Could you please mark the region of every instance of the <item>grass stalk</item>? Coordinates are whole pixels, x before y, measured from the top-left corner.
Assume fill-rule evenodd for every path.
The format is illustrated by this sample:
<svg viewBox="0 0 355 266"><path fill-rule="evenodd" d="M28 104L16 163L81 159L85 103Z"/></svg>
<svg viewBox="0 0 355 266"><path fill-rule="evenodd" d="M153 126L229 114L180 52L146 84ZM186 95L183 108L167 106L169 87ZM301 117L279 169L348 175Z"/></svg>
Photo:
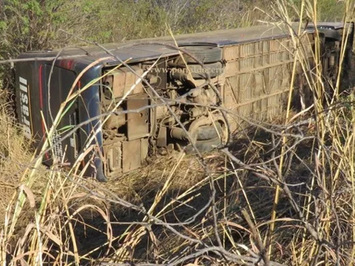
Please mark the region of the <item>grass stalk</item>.
<svg viewBox="0 0 355 266"><path fill-rule="evenodd" d="M290 84L287 105L286 110L285 125L287 125L290 119L292 98L295 80L297 74L296 70L298 65L303 62L300 59L300 55L301 51L297 48L294 55L294 59L292 67L291 79ZM278 169L280 181L283 181L283 174L284 160L287 138L285 135L282 139L281 154L279 164L279 169ZM276 209L279 202L280 192L280 186L276 184L273 206L271 216L271 222L276 220L277 216ZM268 252L269 260L272 252L272 242L271 240L273 232L275 228L275 223L273 222L270 225L266 243L270 243L268 248ZM290 31L294 47L300 47L299 40L296 35L295 37L291 28ZM302 21L304 10L305 5L303 0L301 1L300 16L301 21ZM288 25L291 25L291 21L289 21L290 17L286 11L283 15L287 20ZM299 23L298 32L297 31L298 36L301 36L302 24L303 23ZM285 6L282 2L278 2L280 7Z"/></svg>

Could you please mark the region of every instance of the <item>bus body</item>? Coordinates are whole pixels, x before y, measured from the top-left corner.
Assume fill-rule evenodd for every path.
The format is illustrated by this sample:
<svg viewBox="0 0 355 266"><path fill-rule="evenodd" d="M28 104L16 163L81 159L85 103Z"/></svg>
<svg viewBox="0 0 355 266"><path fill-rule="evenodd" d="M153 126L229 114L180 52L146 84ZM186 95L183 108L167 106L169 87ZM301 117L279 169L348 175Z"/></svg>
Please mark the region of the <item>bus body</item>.
<svg viewBox="0 0 355 266"><path fill-rule="evenodd" d="M346 48L345 69L349 69L353 37L352 24L330 23L321 23L316 26L309 25L297 36L298 24L293 27L258 26L254 27L177 36L174 40L167 38L138 40L120 44L75 48L52 51L29 52L21 54L15 66L17 115L25 135L40 148L47 139L50 144L43 152L44 164L63 163L85 167L88 174L95 175L100 181L141 167L147 157L157 149L175 145L196 152L202 152L226 144L231 134L243 126L243 117L261 121L282 113L289 91L293 87L296 94L307 86L303 74L305 70L299 61L301 56L308 66L306 71L311 71L315 64L313 55L318 43L321 51L324 80L330 84L336 79L340 65L340 52L342 45ZM296 52L302 54L295 62Z"/></svg>

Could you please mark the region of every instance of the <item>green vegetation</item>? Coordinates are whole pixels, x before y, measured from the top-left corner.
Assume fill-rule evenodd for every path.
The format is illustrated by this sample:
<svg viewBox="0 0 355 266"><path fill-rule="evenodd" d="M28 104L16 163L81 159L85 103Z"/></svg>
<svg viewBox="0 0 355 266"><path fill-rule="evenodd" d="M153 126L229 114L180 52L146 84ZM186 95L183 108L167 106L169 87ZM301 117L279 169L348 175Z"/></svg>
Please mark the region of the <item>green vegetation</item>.
<svg viewBox="0 0 355 266"><path fill-rule="evenodd" d="M309 72L301 56L299 40L294 38L295 59L305 70L304 74L313 93L313 106L298 113L289 108L271 124L253 124L254 132L239 137L229 150L218 151L206 156L204 163L208 165L209 171L202 167L198 158L178 152L154 157L147 167L102 184L83 178L83 172L76 168L64 170L57 166L47 169L40 165L41 158L35 156L19 132L5 100L9 98L5 90L1 93L2 103L0 109L0 231L0 263L39 265L48 262L56 265L102 263L161 263L177 265L188 264L256 264L277 265L276 261L287 265L350 265L355 260L355 163L355 113L353 92L339 94L339 81L330 100L324 104L324 96L327 90L321 81L319 65ZM354 1L306 0L245 1L227 0L79 0L75 1L63 0L0 0L0 60L14 58L23 51L83 44L84 40L102 43L129 39L167 35L170 28L175 33L195 32L257 24L259 20L282 23L298 19L305 21L322 20L350 21L354 19ZM10 64L0 64L0 76L6 89L11 86ZM316 47L314 57L319 61L319 52Z"/></svg>
<svg viewBox="0 0 355 266"><path fill-rule="evenodd" d="M208 0L148 0L144 1L124 0L79 0L75 1L63 0L44 1L36 0L14 0L0 2L0 58L14 57L22 51L59 47L70 44L75 44L80 41L74 37L82 38L103 43L121 41L125 39L130 39L168 35L168 27L172 29L174 33L182 33L247 26L257 23L258 19L265 20L266 16L264 10L272 18L274 14L270 12L270 4L263 1L227 0L216 1ZM340 21L344 15L344 1L321 0L318 4L319 19L327 21ZM301 0L293 0L296 7L300 5ZM73 35L67 35L59 30L67 32Z"/></svg>

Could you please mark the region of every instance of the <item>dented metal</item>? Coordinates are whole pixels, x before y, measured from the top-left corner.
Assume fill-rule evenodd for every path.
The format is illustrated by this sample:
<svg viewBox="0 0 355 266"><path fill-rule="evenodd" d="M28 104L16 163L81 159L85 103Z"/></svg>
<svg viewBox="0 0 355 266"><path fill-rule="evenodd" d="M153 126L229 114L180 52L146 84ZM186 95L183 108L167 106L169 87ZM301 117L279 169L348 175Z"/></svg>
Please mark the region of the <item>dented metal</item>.
<svg viewBox="0 0 355 266"><path fill-rule="evenodd" d="M19 120L29 138L34 138L39 146L46 138L46 132L42 130L44 125L51 127L58 108L51 99L55 98L57 103L65 101L74 78L81 74L80 80L75 86L74 92L79 94L68 103L68 110L64 115L59 127L64 128L70 124L72 131L62 131L58 128L57 142L63 158L73 164L81 152L87 154L82 163L91 162L87 174L95 174L98 179L103 180L141 167L149 154L153 154L156 150L176 146L191 151L203 152L219 146L227 144L230 134L243 127L242 117L264 120L281 113L284 107L284 101L291 87L301 88L305 86L301 68L297 66L296 83L291 84L296 47L287 27L262 26L243 29L229 30L177 36L178 47L168 38L132 41L125 44L113 44L105 46L107 50L103 51L96 47L66 50L60 56L55 52L36 52L22 54L20 58L41 58L43 59L16 63L17 84L18 88L17 92ZM332 81L338 72L341 39L333 37L344 34L344 25L323 23L319 26L325 77ZM316 31L310 26L299 36L305 58L312 68ZM346 44L347 53L351 52L353 32ZM48 153L48 164L51 164L56 154ZM57 60L53 62L44 59L57 56ZM82 72L90 63L94 65L89 70ZM95 134L92 142L87 142L91 134ZM40 111L44 114L44 122L40 116ZM76 141L65 142L65 138ZM102 61L93 64L97 59ZM88 147L95 147L89 151ZM227 114L239 114L235 116Z"/></svg>

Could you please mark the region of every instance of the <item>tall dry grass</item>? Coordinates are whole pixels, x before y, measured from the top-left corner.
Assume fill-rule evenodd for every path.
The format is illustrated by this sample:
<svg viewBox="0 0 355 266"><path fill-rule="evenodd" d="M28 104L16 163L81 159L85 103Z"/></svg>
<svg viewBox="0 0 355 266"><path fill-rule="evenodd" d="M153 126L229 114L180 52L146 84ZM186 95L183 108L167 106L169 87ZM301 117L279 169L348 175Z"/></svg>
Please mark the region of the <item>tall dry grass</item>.
<svg viewBox="0 0 355 266"><path fill-rule="evenodd" d="M1 123L0 132L0 167L1 179L0 188L2 199L0 203L1 225L3 225L5 211L14 191L18 188L18 183L23 170L31 166L27 163L31 160L31 153L28 144L24 138L20 133L20 129L16 124L16 122L13 117L9 114L10 104L6 103L7 96L5 91L3 91L0 96L0 125Z"/></svg>
<svg viewBox="0 0 355 266"><path fill-rule="evenodd" d="M227 148L205 155L203 159L175 151L165 156L154 156L146 168L116 178L104 184L83 177L83 173L77 166L68 171L55 166L47 170L41 164L41 157L33 156L15 124L9 117L4 106L0 110L1 193L5 196L1 202L0 259L3 265L29 264L34 265L49 263L54 265L101 263L156 263L174 265L212 263L216 264L273 265L349 265L354 261L355 219L354 142L354 127L355 123L354 96L352 90L341 91L340 74L332 90L331 98L324 99L329 90L321 77L322 68L320 64L310 65L299 37L302 33L301 29L297 32L290 31L294 45L294 75L298 66L303 69L304 77L312 93L312 106L299 112L291 109L292 87L285 113L272 123L251 122L254 132L246 131ZM296 6L289 6L289 1L277 0L272 5L276 23L291 24L290 8L298 12L299 17L317 22L317 1L303 0ZM52 147L51 137L68 105L79 93L72 93L63 104L52 128L47 128L48 140L42 151ZM344 21L353 20L354 3L347 0ZM317 44L313 54L314 62L320 62L321 52Z"/></svg>

